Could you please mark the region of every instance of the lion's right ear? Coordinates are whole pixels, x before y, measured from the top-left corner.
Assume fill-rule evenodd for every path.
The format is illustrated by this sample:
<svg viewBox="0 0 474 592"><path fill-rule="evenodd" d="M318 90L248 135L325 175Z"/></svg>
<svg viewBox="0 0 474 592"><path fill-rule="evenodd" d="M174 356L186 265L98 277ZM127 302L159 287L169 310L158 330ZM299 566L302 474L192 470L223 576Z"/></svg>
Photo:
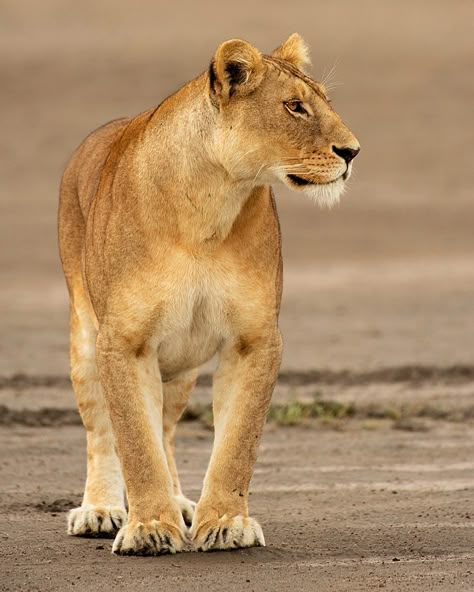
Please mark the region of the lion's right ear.
<svg viewBox="0 0 474 592"><path fill-rule="evenodd" d="M226 105L233 95L245 95L256 89L262 81L264 68L262 55L257 49L245 41L234 39L223 43L218 48L210 65L209 71L210 87L211 92L222 105Z"/></svg>
<svg viewBox="0 0 474 592"><path fill-rule="evenodd" d="M305 67L310 65L311 62L309 54L309 48L301 36L297 33L293 33L285 42L272 52L272 56L288 62L292 64L300 70L304 71Z"/></svg>

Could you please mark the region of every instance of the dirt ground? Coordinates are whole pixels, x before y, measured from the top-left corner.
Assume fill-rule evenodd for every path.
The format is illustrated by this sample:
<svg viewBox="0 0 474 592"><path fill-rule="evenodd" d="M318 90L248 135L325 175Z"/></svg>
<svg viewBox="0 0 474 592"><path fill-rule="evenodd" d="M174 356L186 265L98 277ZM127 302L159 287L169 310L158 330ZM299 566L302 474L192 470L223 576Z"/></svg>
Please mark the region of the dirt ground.
<svg viewBox="0 0 474 592"><path fill-rule="evenodd" d="M159 558L121 558L112 556L110 539L74 539L65 535L65 510L79 503L84 471L84 434L81 426L27 427L18 426L0 430L0 444L4 453L0 468L4 479L0 497L1 591L130 590L246 590L250 591L297 590L474 590L474 516L472 504L474 442L466 439L463 424L439 422L427 432L394 431L385 421L374 430L364 429L354 420L341 431L325 428L278 428L268 425L252 487L251 504L254 516L261 521L267 540L267 548L208 554L191 553ZM212 443L212 433L193 422L181 425L178 456L185 492L196 499Z"/></svg>
<svg viewBox="0 0 474 592"><path fill-rule="evenodd" d="M361 1L240 1L237 8L207 1L172 4L158 1L86 0L74 4L51 0L38 3L3 0L0 7L0 179L0 591L39 591L135 589L198 590L417 590L474 590L474 364L474 171L471 163L473 83L472 34L473 6L468 0ZM252 488L251 511L263 525L268 547L245 551L152 558L117 558L110 555L110 540L75 539L65 536L65 511L79 503L85 470L85 439L67 379L67 299L57 255L55 218L59 177L70 153L88 132L105 121L144 110L205 69L216 46L225 39L241 36L268 52L296 29L312 47L314 77L320 78L336 64L334 105L358 136L362 146L349 191L339 207L327 212L276 186L283 236L285 282L281 321L285 344L283 368L273 402L285 410L284 418L277 413L267 427ZM197 499L213 436L201 420L181 424L177 453L186 492ZM205 407L210 399L208 365L193 402ZM294 417L294 400L309 405L319 418Z"/></svg>

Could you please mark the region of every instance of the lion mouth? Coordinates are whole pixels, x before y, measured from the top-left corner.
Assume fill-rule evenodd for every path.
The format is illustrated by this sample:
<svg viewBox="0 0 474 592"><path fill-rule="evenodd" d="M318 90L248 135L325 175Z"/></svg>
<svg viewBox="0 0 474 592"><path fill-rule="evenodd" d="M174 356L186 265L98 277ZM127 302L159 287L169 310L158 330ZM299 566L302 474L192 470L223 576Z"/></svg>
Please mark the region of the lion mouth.
<svg viewBox="0 0 474 592"><path fill-rule="evenodd" d="M299 186L311 185L315 184L313 182L298 176L292 174L288 174L287 176L290 180L293 183Z"/></svg>
<svg viewBox="0 0 474 592"><path fill-rule="evenodd" d="M291 174L288 174L287 177L294 185L301 187L311 185L330 185L335 183L342 179L345 181L349 176L347 170L345 173L336 179L329 181L325 183L317 183L299 176Z"/></svg>

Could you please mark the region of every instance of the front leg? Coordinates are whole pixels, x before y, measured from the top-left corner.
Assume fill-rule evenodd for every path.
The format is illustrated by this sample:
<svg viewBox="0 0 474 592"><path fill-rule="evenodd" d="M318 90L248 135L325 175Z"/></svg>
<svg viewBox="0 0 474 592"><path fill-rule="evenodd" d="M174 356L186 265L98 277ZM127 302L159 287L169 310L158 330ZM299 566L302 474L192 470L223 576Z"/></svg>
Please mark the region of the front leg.
<svg viewBox="0 0 474 592"><path fill-rule="evenodd" d="M175 497L180 508L186 525L191 525L195 507L195 503L184 496L181 487L175 460L175 446L174 441L177 424L188 402L191 392L194 387L197 376L197 369L186 372L167 382L163 383L163 442L169 470L172 478Z"/></svg>
<svg viewBox="0 0 474 592"><path fill-rule="evenodd" d="M129 506L128 524L119 531L113 545L113 552L119 554L156 555L181 551L186 540L184 522L173 492L173 484L163 447L162 420L163 394L156 352L156 342L150 338L144 342L133 333L109 327L101 327L97 344L97 357L100 376L107 402L119 457L126 486Z"/></svg>
<svg viewBox="0 0 474 592"><path fill-rule="evenodd" d="M215 423L215 439L210 463L205 479L201 498L197 506L191 531L195 547L202 551L266 545L260 525L248 515L248 492L257 453L257 449L281 360L281 339L278 329L273 329L265 334L256 338L241 336L227 344L222 351L218 368L214 380L214 397L213 404Z"/></svg>

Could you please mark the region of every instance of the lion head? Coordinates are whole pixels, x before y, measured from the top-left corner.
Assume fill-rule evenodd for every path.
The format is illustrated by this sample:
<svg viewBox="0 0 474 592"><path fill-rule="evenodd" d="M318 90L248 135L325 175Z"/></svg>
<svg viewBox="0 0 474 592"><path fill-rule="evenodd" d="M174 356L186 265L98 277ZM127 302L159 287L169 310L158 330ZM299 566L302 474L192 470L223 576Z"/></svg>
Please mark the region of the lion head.
<svg viewBox="0 0 474 592"><path fill-rule="evenodd" d="M351 173L352 161L360 149L358 141L331 106L324 85L305 74L304 69L309 62L308 48L298 34L294 34L270 55L263 55L253 46L243 40L231 40L219 45L209 68L210 101L217 112L215 142L222 163L231 177L250 180L257 184L281 182L293 190L302 191L323 204L330 205L337 202Z"/></svg>

